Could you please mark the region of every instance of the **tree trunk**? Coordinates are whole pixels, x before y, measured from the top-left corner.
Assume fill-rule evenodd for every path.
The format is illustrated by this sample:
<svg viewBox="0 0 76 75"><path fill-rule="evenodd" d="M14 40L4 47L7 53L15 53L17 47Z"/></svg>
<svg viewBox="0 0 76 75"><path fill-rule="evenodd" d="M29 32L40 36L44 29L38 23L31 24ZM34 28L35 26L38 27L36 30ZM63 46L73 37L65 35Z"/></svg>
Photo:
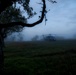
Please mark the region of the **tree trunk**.
<svg viewBox="0 0 76 75"><path fill-rule="evenodd" d="M1 28L0 30L0 75L2 75L3 71L4 61L4 57L3 50L4 38L3 39Z"/></svg>

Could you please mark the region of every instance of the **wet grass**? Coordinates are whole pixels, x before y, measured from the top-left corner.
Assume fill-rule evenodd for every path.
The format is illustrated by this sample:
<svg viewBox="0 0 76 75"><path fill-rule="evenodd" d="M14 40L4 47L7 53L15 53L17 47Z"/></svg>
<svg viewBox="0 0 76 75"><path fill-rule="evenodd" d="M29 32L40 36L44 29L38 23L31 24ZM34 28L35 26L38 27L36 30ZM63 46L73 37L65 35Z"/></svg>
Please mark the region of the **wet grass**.
<svg viewBox="0 0 76 75"><path fill-rule="evenodd" d="M26 75L66 75L64 74L69 75L75 75L76 71L76 40L65 40L67 41L62 41L46 42L17 42L7 43L6 48L4 50L4 58L5 56L4 65L4 72L7 74L13 74L13 75L17 74Z"/></svg>

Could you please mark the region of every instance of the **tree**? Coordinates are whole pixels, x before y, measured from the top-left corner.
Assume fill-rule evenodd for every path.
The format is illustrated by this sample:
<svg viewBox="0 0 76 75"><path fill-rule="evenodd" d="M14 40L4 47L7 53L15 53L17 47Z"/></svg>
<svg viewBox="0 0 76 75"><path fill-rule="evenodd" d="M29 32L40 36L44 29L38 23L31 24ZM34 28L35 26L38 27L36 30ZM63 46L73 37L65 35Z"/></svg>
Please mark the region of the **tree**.
<svg viewBox="0 0 76 75"><path fill-rule="evenodd" d="M39 37L40 36L36 35L32 38L32 41L37 41Z"/></svg>
<svg viewBox="0 0 76 75"><path fill-rule="evenodd" d="M5 22L4 24L4 22L0 22L0 71L2 72L3 66L3 62L4 60L3 55L3 51L4 41L3 43L4 39L4 38L7 34L13 31L10 31L14 29L14 28L18 29L19 25L21 29L21 27L32 27L36 25L37 25L42 22L45 16L46 12L46 5L45 0L41 0L42 2L43 7L42 8L41 15L39 20L31 24L25 22L19 21L21 20L17 21L13 21L13 20L9 22ZM27 18L29 18L35 14L32 13L33 9L33 8L29 6L30 0L0 0L0 14L2 15L3 13L4 15L5 9L6 11L9 6L12 6L12 4L16 4L17 2L23 6L25 11L28 13L29 17ZM9 16L12 17L12 15ZM48 0L50 1L52 0ZM2 16L3 17L5 15ZM0 19L1 17L0 15ZM5 17L4 18L5 20ZM10 32L8 32L8 31L9 31ZM5 35L5 36L4 36L4 35Z"/></svg>
<svg viewBox="0 0 76 75"><path fill-rule="evenodd" d="M50 34L46 35L43 35L43 39L41 40L48 41L56 41L55 37Z"/></svg>
<svg viewBox="0 0 76 75"><path fill-rule="evenodd" d="M12 6L7 9L1 14L0 15L0 22L1 24L5 23L14 22L18 21L27 22L26 18L25 17L21 15L20 9L17 9ZM13 26L15 27L11 27L3 28L3 35L5 39L9 34L10 34L14 32L18 32L22 30L24 28L21 26ZM7 19L7 17L8 17L8 18Z"/></svg>
<svg viewBox="0 0 76 75"><path fill-rule="evenodd" d="M15 8L16 7L11 6L9 7L8 7L5 11L0 14L0 24L9 23L7 22L11 22L14 21L12 22L18 21L27 22L25 17L22 16L20 10ZM0 35L1 35L0 39L2 36L1 42L3 43L0 45L2 48L1 47L2 50L0 50L0 59L1 57L0 63L0 67L2 67L2 64L1 64L4 59L3 60L3 49L2 49L4 46L4 39L10 34L14 32L18 32L22 30L24 28L21 26L16 26L12 27L9 27L0 29L2 30Z"/></svg>
<svg viewBox="0 0 76 75"><path fill-rule="evenodd" d="M30 0L6 0L6 3L5 0L0 0L0 14L1 16L0 17L2 17L0 23L0 72L4 71L3 70L3 64L4 60L3 51L4 42L4 38L7 34L8 33L11 32L11 28L13 27L15 27L16 29L20 26L25 27L25 26L30 27L32 27L42 22L45 14L45 9L46 7L45 0L42 0L43 4L43 7L41 17L39 21L38 19L38 21L31 24L29 24L25 22L19 21L21 20L17 21L13 21L13 20L9 22L6 21L5 23L5 15L4 17L5 10L8 11L7 7L8 8L10 5L11 7L13 3L16 4L16 2L17 2L23 6L24 8L24 10L26 10L29 16L29 17L33 16L32 11L32 9L29 5ZM12 17L12 15L9 15L9 17ZM6 11L6 13L7 13L7 12ZM9 18L9 20L10 20L10 19ZM3 20L4 20L4 21L3 22ZM16 27L16 26L17 26L18 27ZM15 28L13 28L13 29L14 29ZM10 32L8 32L8 31L9 31ZM4 35L5 35L5 36L4 37Z"/></svg>

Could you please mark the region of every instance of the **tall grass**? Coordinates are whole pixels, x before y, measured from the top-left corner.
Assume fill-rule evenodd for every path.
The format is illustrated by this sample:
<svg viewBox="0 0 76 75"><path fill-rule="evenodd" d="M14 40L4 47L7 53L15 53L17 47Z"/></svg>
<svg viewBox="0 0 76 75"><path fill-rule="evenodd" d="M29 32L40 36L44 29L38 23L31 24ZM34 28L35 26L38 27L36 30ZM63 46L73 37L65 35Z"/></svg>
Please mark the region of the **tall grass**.
<svg viewBox="0 0 76 75"><path fill-rule="evenodd" d="M6 48L4 50L4 58L5 56L4 65L4 70L5 74L11 74L16 75L14 74L29 75L63 75L68 74L66 75L71 75L75 74L76 70L76 43L74 39L74 41L72 40L70 41L62 41L46 42L18 42L6 43Z"/></svg>

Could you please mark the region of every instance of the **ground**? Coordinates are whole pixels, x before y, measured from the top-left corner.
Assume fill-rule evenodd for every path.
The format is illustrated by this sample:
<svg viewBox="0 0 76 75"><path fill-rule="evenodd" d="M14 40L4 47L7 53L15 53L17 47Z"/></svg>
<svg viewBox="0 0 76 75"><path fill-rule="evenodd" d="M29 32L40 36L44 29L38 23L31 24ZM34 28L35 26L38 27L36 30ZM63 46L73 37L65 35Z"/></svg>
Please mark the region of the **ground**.
<svg viewBox="0 0 76 75"><path fill-rule="evenodd" d="M13 74L13 75L17 74L24 75L75 75L76 69L76 40L69 40L63 41L63 40L61 41L57 41L47 42L43 42L37 41L39 42L10 42L6 43L6 46L4 50L4 73L9 74Z"/></svg>

